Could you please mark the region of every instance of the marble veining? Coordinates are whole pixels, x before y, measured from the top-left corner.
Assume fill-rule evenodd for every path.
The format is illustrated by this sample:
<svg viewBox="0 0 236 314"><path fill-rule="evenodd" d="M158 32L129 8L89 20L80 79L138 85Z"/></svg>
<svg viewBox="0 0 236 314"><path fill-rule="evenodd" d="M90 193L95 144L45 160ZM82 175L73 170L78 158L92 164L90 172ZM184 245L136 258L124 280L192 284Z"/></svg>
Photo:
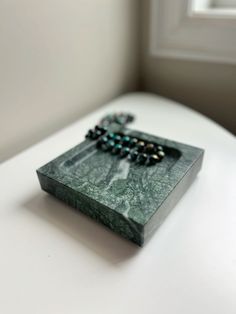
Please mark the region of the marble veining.
<svg viewBox="0 0 236 314"><path fill-rule="evenodd" d="M186 189L200 169L204 150L190 146L129 129L124 129L124 133L139 137L149 141L156 141L165 147L166 156L162 162L150 167L139 165L104 152L97 149L95 143L88 140L83 142L37 170L41 186L46 191L61 199L67 203L106 225L113 230L141 246L153 232L176 202Z"/></svg>

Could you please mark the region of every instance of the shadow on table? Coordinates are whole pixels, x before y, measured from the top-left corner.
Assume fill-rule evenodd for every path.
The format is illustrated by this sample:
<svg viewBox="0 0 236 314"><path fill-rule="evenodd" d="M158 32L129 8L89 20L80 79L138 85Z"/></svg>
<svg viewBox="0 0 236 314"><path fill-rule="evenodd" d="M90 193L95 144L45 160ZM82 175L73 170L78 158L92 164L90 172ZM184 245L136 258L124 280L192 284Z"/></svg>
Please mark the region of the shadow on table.
<svg viewBox="0 0 236 314"><path fill-rule="evenodd" d="M104 226L98 223L76 210L59 201L55 198L42 192L41 191L23 204L24 208L25 208L42 219L46 220L55 227L70 236L75 240L92 250L97 254L106 259L111 263L116 264L121 263L128 259L132 258L140 252L140 248L134 244L114 233Z"/></svg>

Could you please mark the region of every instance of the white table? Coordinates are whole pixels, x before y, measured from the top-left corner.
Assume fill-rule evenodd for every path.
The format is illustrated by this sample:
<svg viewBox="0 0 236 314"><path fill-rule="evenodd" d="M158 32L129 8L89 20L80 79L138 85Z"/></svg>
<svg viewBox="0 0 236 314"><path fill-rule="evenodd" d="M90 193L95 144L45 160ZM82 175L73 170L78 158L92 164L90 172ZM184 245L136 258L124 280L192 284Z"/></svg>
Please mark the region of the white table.
<svg viewBox="0 0 236 314"><path fill-rule="evenodd" d="M236 144L235 137L219 126L198 113L166 99L148 94L136 93L124 96L111 103L6 162L0 166L1 189L0 202L0 313L49 314L97 314L138 313L153 314L236 314L236 204L235 192L236 186ZM138 117L131 127L186 143L205 148L205 157L202 170L193 184L160 228L144 248L139 248L83 215L72 210L67 206L40 190L35 169L62 153L82 140L88 128L92 127L105 114L115 111L130 111Z"/></svg>

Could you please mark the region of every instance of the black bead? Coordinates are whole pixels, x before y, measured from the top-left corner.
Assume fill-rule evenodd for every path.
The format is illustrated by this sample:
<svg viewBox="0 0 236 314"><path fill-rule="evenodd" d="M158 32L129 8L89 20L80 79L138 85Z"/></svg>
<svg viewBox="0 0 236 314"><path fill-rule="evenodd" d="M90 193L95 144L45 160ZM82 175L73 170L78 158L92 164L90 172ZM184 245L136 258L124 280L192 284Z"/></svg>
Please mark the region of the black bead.
<svg viewBox="0 0 236 314"><path fill-rule="evenodd" d="M165 157L165 155L164 151L161 150L157 152L157 154L161 159Z"/></svg>
<svg viewBox="0 0 236 314"><path fill-rule="evenodd" d="M135 161L137 159L138 155L139 155L137 151L131 151L129 155L128 154L128 159L132 161Z"/></svg>
<svg viewBox="0 0 236 314"><path fill-rule="evenodd" d="M135 147L137 145L138 141L138 139L136 138L132 138L130 141L130 147Z"/></svg>
<svg viewBox="0 0 236 314"><path fill-rule="evenodd" d="M94 130L91 135L91 138L94 140L98 138L101 134L100 132L100 135L96 133L101 131L98 131Z"/></svg>
<svg viewBox="0 0 236 314"><path fill-rule="evenodd" d="M155 145L151 143L148 143L145 147L145 152L151 154L149 153L154 153L155 151Z"/></svg>
<svg viewBox="0 0 236 314"><path fill-rule="evenodd" d="M98 130L102 133L100 134L105 134L107 132L107 128L99 125L96 125L95 128L95 130Z"/></svg>
<svg viewBox="0 0 236 314"><path fill-rule="evenodd" d="M122 145L120 144L116 144L112 150L112 153L115 154L119 154L122 148Z"/></svg>
<svg viewBox="0 0 236 314"><path fill-rule="evenodd" d="M102 144L101 145L101 149L104 151L108 151L109 149L108 143L104 143Z"/></svg>
<svg viewBox="0 0 236 314"><path fill-rule="evenodd" d="M101 140L102 139L99 139L96 144L96 147L99 148L100 148L103 143Z"/></svg>
<svg viewBox="0 0 236 314"><path fill-rule="evenodd" d="M127 120L126 116L124 114L120 113L121 114L116 114L114 118L115 122L121 125L122 125L126 124L126 120Z"/></svg>
<svg viewBox="0 0 236 314"><path fill-rule="evenodd" d="M93 139L92 138L94 131L91 129L87 132L86 137L87 138Z"/></svg>
<svg viewBox="0 0 236 314"><path fill-rule="evenodd" d="M130 150L128 147L123 147L120 152L120 156L123 157L125 157L129 154Z"/></svg>
<svg viewBox="0 0 236 314"><path fill-rule="evenodd" d="M102 134L100 130L95 130L92 137L94 139L98 139Z"/></svg>
<svg viewBox="0 0 236 314"><path fill-rule="evenodd" d="M99 149L102 145L107 143L108 142L108 138L105 136L101 137L100 137L97 142L97 146Z"/></svg>
<svg viewBox="0 0 236 314"><path fill-rule="evenodd" d="M134 116L130 114L128 114L127 117L127 123L129 123L133 121L134 120Z"/></svg>
<svg viewBox="0 0 236 314"><path fill-rule="evenodd" d="M145 142L141 141L139 141L136 146L138 151L141 152L143 152L145 146Z"/></svg>
<svg viewBox="0 0 236 314"><path fill-rule="evenodd" d="M153 154L149 156L148 161L148 165L153 165L160 161L160 158L157 156L159 155Z"/></svg>
<svg viewBox="0 0 236 314"><path fill-rule="evenodd" d="M147 161L148 155L144 153L140 154L139 154L137 158L137 162L141 164L143 164Z"/></svg>
<svg viewBox="0 0 236 314"><path fill-rule="evenodd" d="M95 130L100 130L101 128L101 126L97 125L95 126Z"/></svg>

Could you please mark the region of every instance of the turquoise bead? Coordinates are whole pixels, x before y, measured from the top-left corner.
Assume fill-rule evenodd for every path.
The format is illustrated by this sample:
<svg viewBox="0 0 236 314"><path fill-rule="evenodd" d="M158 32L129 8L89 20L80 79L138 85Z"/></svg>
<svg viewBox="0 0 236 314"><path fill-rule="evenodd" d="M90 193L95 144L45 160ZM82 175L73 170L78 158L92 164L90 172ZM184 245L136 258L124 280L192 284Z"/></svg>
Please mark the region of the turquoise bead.
<svg viewBox="0 0 236 314"><path fill-rule="evenodd" d="M107 135L109 139L114 139L115 135L114 133L110 132L111 133L107 133L109 134Z"/></svg>
<svg viewBox="0 0 236 314"><path fill-rule="evenodd" d="M125 157L129 154L130 150L128 147L123 147L120 152L120 156L123 157Z"/></svg>
<svg viewBox="0 0 236 314"><path fill-rule="evenodd" d="M124 136L122 139L122 144L126 146L128 146L130 142L131 138L128 136Z"/></svg>
<svg viewBox="0 0 236 314"><path fill-rule="evenodd" d="M121 136L119 134L115 134L114 139L115 142L117 143L121 141Z"/></svg>
<svg viewBox="0 0 236 314"><path fill-rule="evenodd" d="M112 150L114 148L115 144L116 143L112 140L109 140L107 144L109 150Z"/></svg>
<svg viewBox="0 0 236 314"><path fill-rule="evenodd" d="M122 145L120 144L116 144L112 150L112 153L115 154L119 154L122 148Z"/></svg>

